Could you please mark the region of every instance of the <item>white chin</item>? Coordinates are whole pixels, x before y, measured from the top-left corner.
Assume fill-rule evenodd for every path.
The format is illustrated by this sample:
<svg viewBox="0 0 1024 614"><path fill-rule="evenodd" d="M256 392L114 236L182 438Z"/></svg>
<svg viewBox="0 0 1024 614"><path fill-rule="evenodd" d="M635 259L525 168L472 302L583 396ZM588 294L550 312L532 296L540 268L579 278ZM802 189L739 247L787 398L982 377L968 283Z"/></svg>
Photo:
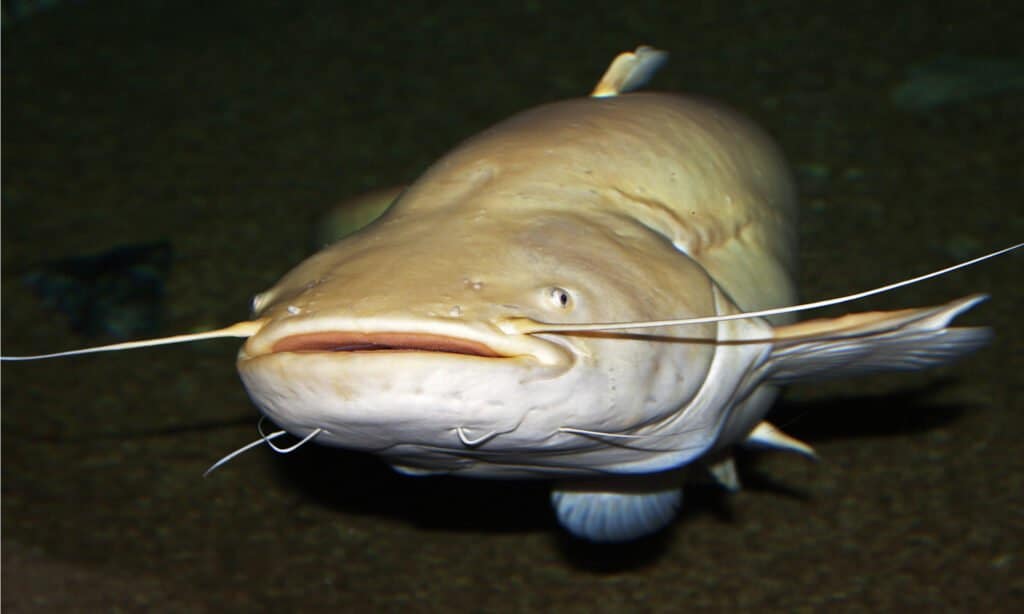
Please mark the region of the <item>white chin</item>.
<svg viewBox="0 0 1024 614"><path fill-rule="evenodd" d="M323 429L316 442L339 447L386 454L389 449L414 447L430 450L473 451L499 434L516 432L516 441L530 434L519 431L526 415L564 403L557 381L566 369L543 366L528 358L484 358L454 354L402 351L344 353L277 353L238 361L238 370L251 399L271 421L300 437L315 429ZM544 439L549 436L551 427L539 425Z"/></svg>

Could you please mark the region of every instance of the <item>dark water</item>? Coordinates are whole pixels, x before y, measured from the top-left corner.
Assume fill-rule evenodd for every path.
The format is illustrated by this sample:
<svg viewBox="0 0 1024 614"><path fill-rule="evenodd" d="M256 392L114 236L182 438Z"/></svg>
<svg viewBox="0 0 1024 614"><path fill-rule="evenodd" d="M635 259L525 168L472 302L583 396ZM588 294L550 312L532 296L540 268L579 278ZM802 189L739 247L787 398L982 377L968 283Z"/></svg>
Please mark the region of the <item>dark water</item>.
<svg viewBox="0 0 1024 614"><path fill-rule="evenodd" d="M896 109L888 95L913 66L940 56L1021 57L1021 10L1012 3L898 3L838 3L826 12L816 3L655 3L678 8L649 9L638 3L501 3L505 8L340 8L334 3L92 3L62 5L3 31L3 352L28 354L88 344L32 296L20 276L42 261L99 251L120 244L170 240L176 257L167 286L166 333L243 319L250 298L305 255L312 221L335 201L367 189L408 180L450 145L499 119L533 104L587 93L614 53L647 42L674 52L653 87L711 95L746 111L778 138L802 178L802 290L809 299L843 293L925 271L1024 238L1024 97L1010 90L914 113ZM995 344L955 366L923 375L875 378L791 390L776 419L822 454L818 465L783 455L745 456L741 471L749 488L730 498L699 491L672 532L660 539L625 548L589 548L568 542L555 526L542 488L533 485L402 478L367 458L309 448L283 459L261 449L202 479L209 462L254 437L254 413L233 371L234 341L3 367L3 607L5 611L367 611L681 611L894 610L1016 611L1024 604L1024 414L1021 258L1017 255L858 306L868 308L929 304L974 292L990 292L994 299L963 320L996 328Z"/></svg>

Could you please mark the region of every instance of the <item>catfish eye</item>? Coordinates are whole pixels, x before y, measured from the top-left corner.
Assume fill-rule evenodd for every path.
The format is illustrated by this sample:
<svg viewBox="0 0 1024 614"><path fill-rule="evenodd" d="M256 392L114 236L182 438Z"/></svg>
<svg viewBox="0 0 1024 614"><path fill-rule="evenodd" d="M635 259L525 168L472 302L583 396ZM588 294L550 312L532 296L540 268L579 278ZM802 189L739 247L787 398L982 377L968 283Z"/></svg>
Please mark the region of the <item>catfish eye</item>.
<svg viewBox="0 0 1024 614"><path fill-rule="evenodd" d="M572 296L568 290L558 287L552 287L547 289L548 298L551 303L555 306L562 309L570 309L573 303Z"/></svg>

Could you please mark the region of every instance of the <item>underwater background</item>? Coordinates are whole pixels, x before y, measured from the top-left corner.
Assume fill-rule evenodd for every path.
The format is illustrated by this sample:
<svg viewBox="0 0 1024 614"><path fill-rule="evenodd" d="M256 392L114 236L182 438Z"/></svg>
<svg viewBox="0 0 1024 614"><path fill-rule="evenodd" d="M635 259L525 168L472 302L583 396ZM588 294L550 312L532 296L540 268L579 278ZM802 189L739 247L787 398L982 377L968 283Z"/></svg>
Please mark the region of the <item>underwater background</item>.
<svg viewBox="0 0 1024 614"><path fill-rule="evenodd" d="M1024 6L1016 2L568 2L420 3L105 1L82 0L23 15L6 2L2 38L2 346L4 354L40 353L111 341L125 334L172 334L244 320L251 298L310 253L316 222L335 203L367 190L409 181L452 145L514 112L548 101L587 94L615 54L644 43L668 50L671 59L647 88L712 96L751 116L777 139L794 168L801 189L800 290L807 300L843 294L932 270L1024 239ZM1014 612L1024 609L1024 292L1020 253L847 307L849 311L935 304L978 291L993 297L961 321L995 328L993 344L953 366L932 371L791 388L772 419L817 448L819 463L784 454L743 454L740 469L745 489L729 497L707 487L689 490L681 517L668 532L635 544L598 547L571 541L556 525L543 484L402 477L370 457L309 446L287 456L252 450L204 479L201 472L222 455L255 438L256 415L234 371L235 339L2 366L2 606L5 612L478 611L949 611ZM133 291L128 315L80 289L98 286L92 275ZM170 246L154 261L144 258L95 271L95 263L147 245Z"/></svg>

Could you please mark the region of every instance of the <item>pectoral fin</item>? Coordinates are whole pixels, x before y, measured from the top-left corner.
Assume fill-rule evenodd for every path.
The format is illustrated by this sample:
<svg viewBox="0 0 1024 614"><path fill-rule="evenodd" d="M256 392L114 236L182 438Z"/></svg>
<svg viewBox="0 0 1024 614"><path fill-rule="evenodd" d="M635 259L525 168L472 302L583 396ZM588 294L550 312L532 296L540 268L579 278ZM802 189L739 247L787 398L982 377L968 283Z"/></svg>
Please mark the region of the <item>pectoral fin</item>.
<svg viewBox="0 0 1024 614"><path fill-rule="evenodd" d="M404 190L406 186L394 186L366 193L344 201L330 209L316 224L313 248L319 249L354 233L368 225L386 212Z"/></svg>
<svg viewBox="0 0 1024 614"><path fill-rule="evenodd" d="M991 337L991 330L984 328L949 327L952 319L988 297L974 294L940 306L902 310L856 313L837 318L811 320L775 328L772 352L761 368L770 383L787 383L811 379L842 377L894 370L917 370L948 363L984 345Z"/></svg>

